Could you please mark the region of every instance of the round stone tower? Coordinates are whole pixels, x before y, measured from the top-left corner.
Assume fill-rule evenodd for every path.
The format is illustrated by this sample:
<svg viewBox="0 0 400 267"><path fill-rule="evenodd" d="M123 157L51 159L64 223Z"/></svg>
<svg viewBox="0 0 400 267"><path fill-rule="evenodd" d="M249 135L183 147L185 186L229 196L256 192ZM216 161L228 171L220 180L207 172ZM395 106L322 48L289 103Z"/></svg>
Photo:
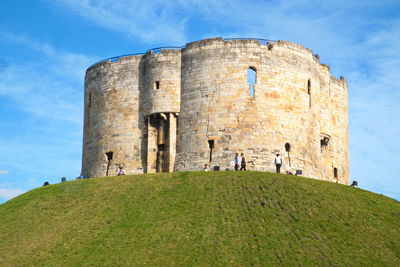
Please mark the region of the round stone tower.
<svg viewBox="0 0 400 267"><path fill-rule="evenodd" d="M130 173L200 170L206 163L216 170L233 170L235 153L244 153L249 170L274 171L274 157L279 153L284 158L283 170L311 177L344 183L348 183L349 175L347 103L347 83L343 78L337 79L330 75L329 66L319 63L319 57L300 45L284 41L269 41L258 39L230 39L214 38L188 43L185 47L172 49L152 50L144 54L121 57L100 62L88 69L85 84L85 118L82 175L94 177L115 174L116 167L123 166Z"/></svg>

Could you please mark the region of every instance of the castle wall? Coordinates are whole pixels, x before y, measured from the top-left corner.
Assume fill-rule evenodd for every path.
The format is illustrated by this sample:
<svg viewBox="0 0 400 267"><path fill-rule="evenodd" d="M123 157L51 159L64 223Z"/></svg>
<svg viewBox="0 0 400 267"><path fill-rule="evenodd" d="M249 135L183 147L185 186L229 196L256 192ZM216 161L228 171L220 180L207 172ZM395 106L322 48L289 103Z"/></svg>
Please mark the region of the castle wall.
<svg viewBox="0 0 400 267"><path fill-rule="evenodd" d="M322 103L321 110L321 133L328 134L330 139L324 150L323 148L321 151L321 178L329 180L337 180L344 183L349 183L349 174L348 133L348 102L347 83L343 78L337 79L329 75L329 67L325 66L321 66L321 85L323 86L321 92L321 99ZM334 169L337 168L337 177L335 177Z"/></svg>
<svg viewBox="0 0 400 267"><path fill-rule="evenodd" d="M145 128L143 120L139 120L139 67L141 56L130 56L113 62L111 61L103 62L94 66L87 71L85 81L84 131L83 150L82 175L88 177L93 177L106 176L107 166L109 169L109 175L116 175L117 170L120 165L124 166L126 171L130 173L136 173L143 172L142 160L142 140L143 136L142 129ZM113 158L109 166L106 154L108 152L113 152Z"/></svg>
<svg viewBox="0 0 400 267"><path fill-rule="evenodd" d="M271 46L261 45L256 41L243 40L226 42L219 39L211 39L189 44L182 52L182 84L181 111L179 119L179 133L177 147L177 157L175 171L201 169L208 162L209 152L208 140L215 140L212 165L218 165L224 170L233 168L234 152L244 153L252 170L274 171L274 155L279 152L285 159L284 169L302 169L305 176L318 177L319 126L319 63L309 50L297 45L282 41ZM255 85L255 96L251 97L248 92L247 73L249 66L256 69L257 81ZM285 143L290 143L292 148L290 153L291 167L285 149ZM307 87L309 78L312 84L311 107Z"/></svg>
<svg viewBox="0 0 400 267"><path fill-rule="evenodd" d="M180 72L181 68L181 55L180 50L163 50L159 53L148 52L143 57L141 65L141 77L143 100L142 104L144 111L144 116L147 116L151 114L165 112L172 112L176 113L180 111L180 90L181 76Z"/></svg>
<svg viewBox="0 0 400 267"><path fill-rule="evenodd" d="M157 53L149 52L144 55L140 64L141 103L142 110L141 115L146 118L147 124L147 150L146 155L147 161L146 172L151 173L156 172L173 170L175 159L176 135L176 130L177 126L176 117L180 111L181 73L181 55L180 50L166 49Z"/></svg>
<svg viewBox="0 0 400 267"><path fill-rule="evenodd" d="M284 160L281 172L302 170L304 176L347 183L349 175L347 101L347 84L345 80L331 77L328 66L320 64L318 56L313 55L312 51L300 45L284 41L261 43L257 40L226 40L215 38L190 43L180 50L167 49L157 53L149 52L142 56L129 56L114 62L104 62L95 65L87 71L85 86L85 111L83 175L95 177L104 175L107 167L106 152L113 151L112 171L121 163L128 173L172 171L201 170L207 162L224 170L233 170L235 152L244 153L250 170L275 171L274 159L276 153L280 153ZM247 74L249 69L256 70L256 81L254 85L249 84ZM289 154L285 151L285 143L290 143L291 149ZM254 96L249 92L254 87Z"/></svg>

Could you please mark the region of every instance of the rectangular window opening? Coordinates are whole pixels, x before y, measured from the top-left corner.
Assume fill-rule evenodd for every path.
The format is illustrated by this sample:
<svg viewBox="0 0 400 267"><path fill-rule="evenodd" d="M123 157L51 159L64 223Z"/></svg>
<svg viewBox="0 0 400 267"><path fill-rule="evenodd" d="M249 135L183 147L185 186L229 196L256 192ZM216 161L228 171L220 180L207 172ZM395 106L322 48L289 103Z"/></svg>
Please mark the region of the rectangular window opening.
<svg viewBox="0 0 400 267"><path fill-rule="evenodd" d="M155 89L160 89L160 81L156 81L155 84Z"/></svg>
<svg viewBox="0 0 400 267"><path fill-rule="evenodd" d="M214 148L214 140L208 140L209 148L212 149Z"/></svg>
<svg viewBox="0 0 400 267"><path fill-rule="evenodd" d="M210 164L212 161L212 152L214 148L214 140L208 140L209 147L210 151L209 160Z"/></svg>
<svg viewBox="0 0 400 267"><path fill-rule="evenodd" d="M108 176L109 172L109 170L110 164L113 158L113 153L114 152L110 151L105 153L108 163L107 162L106 176Z"/></svg>
<svg viewBox="0 0 400 267"><path fill-rule="evenodd" d="M334 178L338 178L338 170L335 166L333 170L334 170Z"/></svg>
<svg viewBox="0 0 400 267"><path fill-rule="evenodd" d="M92 98L91 92L89 92L88 101L88 108L92 107L91 106Z"/></svg>
<svg viewBox="0 0 400 267"><path fill-rule="evenodd" d="M111 151L106 153L105 152L107 160L110 161L113 159L113 152Z"/></svg>
<svg viewBox="0 0 400 267"><path fill-rule="evenodd" d="M255 93L255 89L254 86L256 83L256 68L254 67L249 67L247 71L247 81L249 85L249 95L250 97L254 97Z"/></svg>

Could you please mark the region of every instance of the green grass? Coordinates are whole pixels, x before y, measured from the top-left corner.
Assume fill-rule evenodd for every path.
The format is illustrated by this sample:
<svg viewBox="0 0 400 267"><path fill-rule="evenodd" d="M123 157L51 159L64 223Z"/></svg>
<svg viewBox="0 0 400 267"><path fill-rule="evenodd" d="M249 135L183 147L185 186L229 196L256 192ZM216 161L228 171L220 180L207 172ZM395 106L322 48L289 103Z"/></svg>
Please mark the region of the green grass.
<svg viewBox="0 0 400 267"><path fill-rule="evenodd" d="M51 266L278 266L400 266L400 203L392 199L348 186L299 177L257 172L184 172L178 173L151 174L78 180L35 189L0 205L0 266L19 266L28 265Z"/></svg>

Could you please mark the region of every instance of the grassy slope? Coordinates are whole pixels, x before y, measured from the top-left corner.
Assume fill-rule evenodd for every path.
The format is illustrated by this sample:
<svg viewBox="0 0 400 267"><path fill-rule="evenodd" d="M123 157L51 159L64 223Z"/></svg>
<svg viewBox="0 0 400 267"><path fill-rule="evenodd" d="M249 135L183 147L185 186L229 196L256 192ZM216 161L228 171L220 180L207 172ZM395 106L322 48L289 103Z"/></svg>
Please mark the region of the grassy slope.
<svg viewBox="0 0 400 267"><path fill-rule="evenodd" d="M42 265L142 265L147 264L159 266L222 265L238 266L251 265L277 265L370 266L400 266L400 202L365 191L341 185L298 177L256 172L185 172L78 180L33 190L0 206L0 266L29 264Z"/></svg>

